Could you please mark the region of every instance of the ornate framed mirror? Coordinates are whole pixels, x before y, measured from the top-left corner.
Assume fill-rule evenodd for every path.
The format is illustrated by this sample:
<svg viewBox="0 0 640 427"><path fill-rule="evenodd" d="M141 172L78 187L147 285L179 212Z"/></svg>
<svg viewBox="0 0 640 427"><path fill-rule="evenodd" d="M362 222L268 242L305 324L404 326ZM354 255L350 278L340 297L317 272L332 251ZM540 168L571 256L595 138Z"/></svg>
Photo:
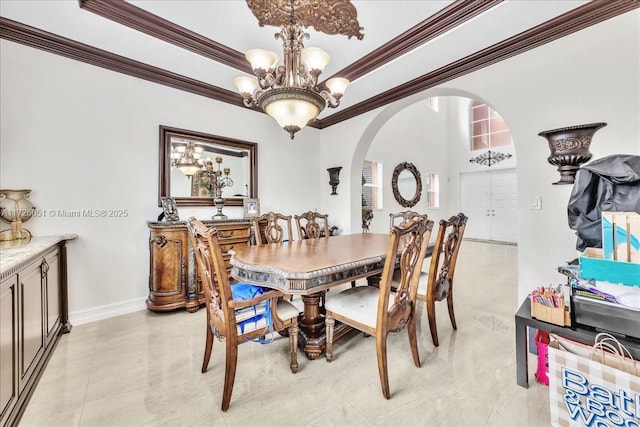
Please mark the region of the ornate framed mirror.
<svg viewBox="0 0 640 427"><path fill-rule="evenodd" d="M219 168L234 182L224 187L222 196L226 206L243 206L243 198L258 198L257 173L257 143L249 142L192 131L168 127L160 125L159 150L159 188L158 205L162 207L162 197L174 198L176 206L214 206L215 186L211 184L211 178Z"/></svg>
<svg viewBox="0 0 640 427"><path fill-rule="evenodd" d="M392 186L394 197L402 207L412 207L416 205L420 199L422 190L422 183L420 173L412 163L404 162L398 165L394 170L392 178Z"/></svg>

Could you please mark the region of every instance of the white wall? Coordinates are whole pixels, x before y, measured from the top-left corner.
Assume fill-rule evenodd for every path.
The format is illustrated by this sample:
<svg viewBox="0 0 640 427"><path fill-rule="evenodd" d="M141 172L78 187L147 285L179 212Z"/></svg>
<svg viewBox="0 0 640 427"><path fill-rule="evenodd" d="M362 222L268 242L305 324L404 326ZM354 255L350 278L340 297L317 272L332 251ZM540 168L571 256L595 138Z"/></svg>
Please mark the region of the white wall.
<svg viewBox="0 0 640 427"><path fill-rule="evenodd" d="M148 291L149 262L147 221L156 219L161 210L158 206L159 125L163 125L230 137L258 143L258 190L262 211L276 210L287 213L299 213L321 207L320 184L322 179L322 192L327 190L328 174L315 159L320 156L319 131L311 128L300 131L294 141L268 116L130 77L2 40L0 120L0 188L32 188L31 201L38 208L56 213L27 221L24 226L35 235L78 233L79 239L69 244L69 300L72 323L88 320L110 310L114 313L143 308ZM79 209L124 209L128 216L115 218L63 218L55 211ZM193 208L179 207L181 219L193 215L208 220L215 212L215 208ZM227 207L223 210L231 217L242 217L242 208Z"/></svg>

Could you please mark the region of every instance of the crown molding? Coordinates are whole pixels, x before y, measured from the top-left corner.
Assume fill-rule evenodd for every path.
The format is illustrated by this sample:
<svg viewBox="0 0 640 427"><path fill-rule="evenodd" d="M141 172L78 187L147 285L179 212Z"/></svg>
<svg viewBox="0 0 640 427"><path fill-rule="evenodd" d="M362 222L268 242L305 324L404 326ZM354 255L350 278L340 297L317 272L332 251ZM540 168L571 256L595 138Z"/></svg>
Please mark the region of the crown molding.
<svg viewBox="0 0 640 427"><path fill-rule="evenodd" d="M254 74L244 54L176 24L144 10L122 0L79 0L79 7L140 32L172 44L246 73Z"/></svg>
<svg viewBox="0 0 640 427"><path fill-rule="evenodd" d="M323 118L312 122L308 126L322 129L349 119L509 58L598 23L640 7L640 0L624 0L610 1L596 0L540 25L452 63ZM0 16L0 37L11 41L83 62L244 108L241 95L235 92L77 42ZM120 0L80 0L81 7L154 36L243 71L248 67L242 54ZM475 2L460 1L454 3L410 30L368 55L355 62L337 74L347 76L354 80L455 26L498 4L500 0L486 0Z"/></svg>
<svg viewBox="0 0 640 427"><path fill-rule="evenodd" d="M540 46L606 20L640 7L640 1L636 0L605 1L596 0L519 34L419 77L324 118L319 123L319 128L325 128L409 96L470 73Z"/></svg>
<svg viewBox="0 0 640 427"><path fill-rule="evenodd" d="M504 0L483 0L479 1L457 1L442 9L435 14L403 33L328 78L341 76L353 81L392 61L464 23L495 6L499 5Z"/></svg>
<svg viewBox="0 0 640 427"><path fill-rule="evenodd" d="M235 92L134 60L32 27L0 16L0 38L11 41L68 58L160 84L238 106L243 106L242 96Z"/></svg>

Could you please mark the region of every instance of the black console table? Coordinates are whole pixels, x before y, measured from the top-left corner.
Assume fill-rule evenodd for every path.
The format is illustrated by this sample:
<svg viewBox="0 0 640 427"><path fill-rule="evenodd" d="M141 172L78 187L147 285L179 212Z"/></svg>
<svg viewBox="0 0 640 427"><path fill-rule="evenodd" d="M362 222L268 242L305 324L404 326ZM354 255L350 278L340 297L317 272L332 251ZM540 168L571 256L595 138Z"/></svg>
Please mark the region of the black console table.
<svg viewBox="0 0 640 427"><path fill-rule="evenodd" d="M537 320L531 317L531 305L530 298L527 297L515 315L516 349L516 365L517 381L518 385L528 388L528 345L527 326L559 335L566 338L588 345L593 345L598 331L591 327L576 325L572 327L565 327ZM624 345L635 359L640 361L640 341L627 339L616 336L620 343Z"/></svg>

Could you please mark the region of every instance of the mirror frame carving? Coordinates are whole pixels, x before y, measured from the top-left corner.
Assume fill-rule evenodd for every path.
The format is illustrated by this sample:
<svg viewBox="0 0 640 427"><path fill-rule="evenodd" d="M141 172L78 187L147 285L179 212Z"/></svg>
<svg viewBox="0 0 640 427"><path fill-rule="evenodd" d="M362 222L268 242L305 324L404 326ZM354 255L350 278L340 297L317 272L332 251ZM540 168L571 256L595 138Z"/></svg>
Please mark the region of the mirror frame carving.
<svg viewBox="0 0 640 427"><path fill-rule="evenodd" d="M258 174L257 149L257 143L245 141L199 132L164 126L160 125L159 150L159 185L158 206L162 206L162 197L169 197L173 198L177 206L214 206L213 197L175 197L170 194L171 182L170 183L171 169L171 138L174 137L185 139L197 140L199 142L244 149L248 151L249 169L248 198L257 198L258 187L257 172ZM230 198L225 198L225 206L243 206L243 197L232 197Z"/></svg>
<svg viewBox="0 0 640 427"><path fill-rule="evenodd" d="M421 198L422 188L422 184L420 172L417 169L412 163L407 162L403 162L395 167L392 178L392 188L395 199L402 207L412 207L416 205ZM412 199L408 200L406 199L400 194L398 186L398 179L401 172L406 170L409 171L414 177L416 181L416 191Z"/></svg>

